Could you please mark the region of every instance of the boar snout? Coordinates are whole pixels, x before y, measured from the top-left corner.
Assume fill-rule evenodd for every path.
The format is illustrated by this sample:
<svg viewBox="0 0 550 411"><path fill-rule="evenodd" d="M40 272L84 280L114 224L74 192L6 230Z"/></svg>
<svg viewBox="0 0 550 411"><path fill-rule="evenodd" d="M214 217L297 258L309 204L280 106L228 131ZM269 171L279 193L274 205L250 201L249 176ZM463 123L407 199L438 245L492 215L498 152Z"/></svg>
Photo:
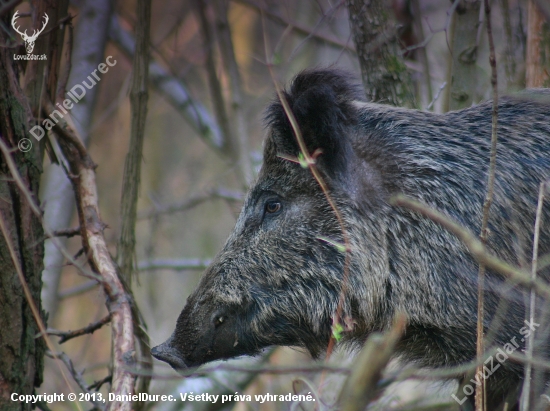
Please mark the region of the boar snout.
<svg viewBox="0 0 550 411"><path fill-rule="evenodd" d="M157 360L163 361L167 363L176 370L180 370L188 368L181 355L177 349L171 345L173 339L171 336L167 341L151 349L151 353Z"/></svg>

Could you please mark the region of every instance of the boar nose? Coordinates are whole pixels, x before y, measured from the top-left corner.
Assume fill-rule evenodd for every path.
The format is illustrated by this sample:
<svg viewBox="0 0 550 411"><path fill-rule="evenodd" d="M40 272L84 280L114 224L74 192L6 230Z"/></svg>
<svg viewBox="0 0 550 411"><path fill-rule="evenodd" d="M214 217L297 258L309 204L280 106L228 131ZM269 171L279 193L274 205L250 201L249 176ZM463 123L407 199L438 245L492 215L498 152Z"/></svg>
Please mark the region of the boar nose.
<svg viewBox="0 0 550 411"><path fill-rule="evenodd" d="M177 349L171 346L171 338L165 342L151 349L151 353L157 360L163 361L167 363L176 370L181 370L188 368L184 361L181 357Z"/></svg>

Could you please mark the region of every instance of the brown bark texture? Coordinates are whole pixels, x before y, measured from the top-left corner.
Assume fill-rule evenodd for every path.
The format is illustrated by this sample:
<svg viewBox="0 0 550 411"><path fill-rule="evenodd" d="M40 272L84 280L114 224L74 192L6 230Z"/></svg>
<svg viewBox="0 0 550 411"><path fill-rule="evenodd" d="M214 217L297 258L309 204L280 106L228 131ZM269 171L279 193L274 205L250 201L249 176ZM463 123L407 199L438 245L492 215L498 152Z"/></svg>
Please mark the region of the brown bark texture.
<svg viewBox="0 0 550 411"><path fill-rule="evenodd" d="M450 48L451 58L448 75L448 96L445 102L444 111L457 110L471 106L477 99L478 90L479 86L478 81L478 70L477 63L478 49L481 1L479 0L464 0L459 2L453 15L451 24L450 37Z"/></svg>
<svg viewBox="0 0 550 411"><path fill-rule="evenodd" d="M527 42L526 69L526 88L550 87L550 22L546 21L540 7L531 0L528 5L528 19Z"/></svg>
<svg viewBox="0 0 550 411"><path fill-rule="evenodd" d="M44 339L35 337L40 331L23 289L27 286L44 323L47 317L41 308L40 291L41 293L44 250L44 234L41 219L33 211L25 196L14 181L3 154L0 158L0 216L3 228L0 238L0 411L31 410L32 404L10 400L12 394L29 395L42 383L43 363L45 348ZM68 1L62 0L54 3L38 1L31 1L33 27L38 27L43 23L45 14L49 15L49 21L43 34L38 37L32 54L48 56L46 60L14 61L13 54L26 54L18 33L11 38L4 30L0 31L0 44L11 47L0 47L0 139L10 148L20 176L37 204L45 138L41 143L33 139L29 141L34 146L28 151L22 151L17 147L23 139L29 139L29 130L38 112L38 108L42 91L55 96L57 77L63 42L63 31L56 23L67 16ZM1 17L3 26L10 27L14 11ZM25 284L18 278L14 258L22 270L25 280Z"/></svg>
<svg viewBox="0 0 550 411"><path fill-rule="evenodd" d="M396 106L414 106L414 95L410 75L404 62L398 41L398 31L391 11L384 0L347 0L347 5L351 30L354 40L361 69L363 83L367 97L370 101L390 104Z"/></svg>
<svg viewBox="0 0 550 411"><path fill-rule="evenodd" d="M35 304L40 307L41 274L43 269L43 232L41 222L33 213L27 201L14 182L4 157L0 155L0 217L7 229L7 236L0 233L0 409L6 411L25 410L30 408L30 404L10 401L12 393L29 394L42 383L43 361L45 347L42 339L34 338L39 330L24 294L23 286L18 278L12 257L8 247L8 241L12 245L24 273L26 282L34 299ZM28 188L37 198L41 168L41 156L37 148L25 153L17 149L17 143L28 136L28 121L30 110L27 100L18 82L17 70L12 60L13 49L1 47L0 52L0 138L9 147L14 148L13 157ZM7 40L5 33L0 31L0 44L6 44Z"/></svg>

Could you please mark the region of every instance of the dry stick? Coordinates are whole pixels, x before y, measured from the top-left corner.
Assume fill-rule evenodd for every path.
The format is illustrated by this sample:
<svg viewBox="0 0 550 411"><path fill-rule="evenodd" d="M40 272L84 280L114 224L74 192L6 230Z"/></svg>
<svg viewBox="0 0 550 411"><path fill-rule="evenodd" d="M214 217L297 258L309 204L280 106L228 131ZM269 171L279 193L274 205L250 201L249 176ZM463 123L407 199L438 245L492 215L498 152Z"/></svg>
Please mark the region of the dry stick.
<svg viewBox="0 0 550 411"><path fill-rule="evenodd" d="M206 50L206 69L215 116L223 135L224 147L225 150L229 149L230 157L235 161L235 151L234 142L236 141L233 137L221 85L216 72L216 63L214 58L215 42L214 36L208 19L205 0L194 0L195 8L198 15Z"/></svg>
<svg viewBox="0 0 550 411"><path fill-rule="evenodd" d="M92 394L86 384L82 376L82 373L76 370L72 361L67 354L63 352L59 352L55 353L51 351L46 353L46 355L54 359L60 359L65 365L75 381L83 392L87 393ZM90 401L94 405L94 409L101 410L105 410L105 404L99 401L96 401L94 395L92 395Z"/></svg>
<svg viewBox="0 0 550 411"><path fill-rule="evenodd" d="M300 152L304 158L304 162L319 185L336 217L341 229L344 242L345 252L344 272L342 282L337 309L333 321L333 331L335 326L340 324L340 319L343 308L343 302L348 286L349 269L350 259L349 254L351 250L349 236L342 217L339 211L329 193L328 188L316 166L316 157L321 154L318 150L311 155L308 152L300 130L299 126L289 105L279 86L276 84L274 75L271 65L268 65L270 74L276 87L276 91L285 112L290 122L299 146ZM326 359L330 358L335 342L334 331L327 348Z"/></svg>
<svg viewBox="0 0 550 411"><path fill-rule="evenodd" d="M98 321L90 324L86 327L77 330L71 331L63 331L52 329L47 329L47 334L50 335L60 336L61 337L58 343L61 344L71 339L82 335L89 334L93 334L93 332L99 329L104 325L111 321L111 316L110 314Z"/></svg>
<svg viewBox="0 0 550 411"><path fill-rule="evenodd" d="M333 321L333 328L326 354L326 360L329 359L335 343L334 332L335 326L340 324L340 318L343 307L343 303L344 297L347 291L349 271L350 255L350 244L348 234L341 215L330 195L327 187L315 165L316 161L315 159L320 153L316 151L311 157L308 152L295 117L289 106L287 101L282 92L275 79L272 66L269 62L267 36L265 30L265 22L263 22L263 32L267 67L276 89L277 94L280 100L286 115L287 115L299 146L300 152L304 158L304 161L322 190L326 198L336 217L341 229L344 242L345 259L343 273L342 286L340 292L337 309ZM321 383L325 374L322 374Z"/></svg>
<svg viewBox="0 0 550 411"><path fill-rule="evenodd" d="M371 400L375 398L377 394L377 384L381 377L382 372L393 355L395 348L401 337L405 329L406 323L406 316L402 314L397 315L393 326L386 335L374 334L370 336L360 354L355 362L354 370L345 383L340 393L338 402L341 406L341 411L360 411L364 410Z"/></svg>
<svg viewBox="0 0 550 411"><path fill-rule="evenodd" d="M140 186L142 158L147 111L149 72L149 52L151 8L151 0L138 0L136 6L137 22L135 27L136 35L135 49L132 68L132 82L130 94L131 116L131 133L128 153L125 160L121 205L122 226L117 248L117 260L120 266L121 278L125 281L130 302L131 316L135 323L133 332L137 339L139 350L137 354L142 358L139 362L144 369L150 370L152 366L152 360L148 335L145 331L146 326L134 301L131 287L132 279L136 272L136 239L135 232L137 217L137 204ZM148 392L150 381L150 376L144 376L137 381L136 393ZM145 406L145 402L135 402L133 406L134 410L139 411Z"/></svg>
<svg viewBox="0 0 550 411"><path fill-rule="evenodd" d="M155 206L148 210L138 213L138 220L154 218L164 214L169 214L182 211L186 211L207 201L215 199L221 199L234 202L242 202L244 197L241 192L233 191L222 189L215 189L217 190L212 190L203 195L197 195L176 203L165 205Z"/></svg>
<svg viewBox="0 0 550 411"><path fill-rule="evenodd" d="M542 209L545 195L546 183L542 182L540 185L534 230L533 249L531 272L531 279L536 281L537 275L537 269L539 242L540 228L542 216ZM528 361L525 368L525 375L522 392L523 392L520 405L520 410L525 411L529 411L530 395L530 384L532 368L531 361ZM531 289L530 294L530 309L529 313L530 325L535 321L535 310L536 294L534 289ZM528 360L532 360L533 354L535 329L527 340L527 345L525 355Z"/></svg>
<svg viewBox="0 0 550 411"><path fill-rule="evenodd" d="M228 17L229 0L219 0L214 2L216 14L216 22L215 26L217 33L221 55L224 62L223 66L230 81L232 117L236 125L235 133L231 136L237 140L232 142L237 149L238 166L243 179L244 186L248 187L251 183L253 179L253 168L250 157L250 145L243 106L243 93L242 82L237 61L235 56L235 52Z"/></svg>
<svg viewBox="0 0 550 411"><path fill-rule="evenodd" d="M135 247L136 243L135 230L137 211L137 202L139 193L144 136L147 112L150 22L151 0L138 0L137 5L138 20L136 26L136 50L134 54L132 72L132 82L130 94L131 116L131 133L128 152L125 161L121 199L121 212L122 220L120 236L117 247L117 261L120 267L122 277L130 289L135 271L136 256Z"/></svg>
<svg viewBox="0 0 550 411"><path fill-rule="evenodd" d="M494 41L492 33L491 12L491 7L488 0L484 0L484 4L490 53L489 59L491 68L491 83L493 91L492 119L491 138L491 147L487 190L483 209L483 213L480 237L482 244L487 244L489 214L493 199L496 170L497 138L498 114L498 98L496 61ZM476 350L478 358L482 358L484 349L484 329L483 325L484 321L484 289L485 273L486 269L484 265L480 263L478 277L478 309ZM480 379L480 385L476 387L475 401L476 411L482 411L486 409L486 385L484 379ZM483 375L483 365L479 365L476 370L476 375Z"/></svg>
<svg viewBox="0 0 550 411"><path fill-rule="evenodd" d="M110 254L103 233L105 226L100 217L98 202L97 187L95 176L95 165L80 141L64 120L60 119L55 127L63 153L69 164L77 202L77 208L81 232L82 243L87 255L89 264L93 271L101 275L103 288L106 295L106 305L112 318L113 374L111 392L116 395L127 394L134 394L134 376L126 370L125 354L134 352L134 332L132 312L129 299ZM107 410L130 411L132 404L128 402L113 401L108 404ZM53 106L49 99L44 99L45 109L50 110Z"/></svg>
<svg viewBox="0 0 550 411"><path fill-rule="evenodd" d="M550 286L538 278L534 279L531 278L531 273L515 267L493 255L487 250L485 245L470 231L462 226L450 217L430 207L424 203L418 201L404 195L399 194L389 199L390 204L410 209L422 215L439 224L454 235L461 240L478 263L524 285L529 288L535 288L537 292L546 298L550 299Z"/></svg>
<svg viewBox="0 0 550 411"><path fill-rule="evenodd" d="M68 298L85 293L86 292L93 289L98 286L98 281L88 281L79 285L63 290L58 293L58 298L62 300Z"/></svg>
<svg viewBox="0 0 550 411"><path fill-rule="evenodd" d="M150 260L146 260L138 263L137 267L138 271L166 270L167 269L176 271L193 270L203 270L211 264L212 260L208 259L207 260L195 259L152 259Z"/></svg>
<svg viewBox="0 0 550 411"><path fill-rule="evenodd" d="M68 237L68 238L79 235L80 233L80 227L75 227L77 228L73 228L58 230L53 231L54 236L57 237Z"/></svg>
<svg viewBox="0 0 550 411"><path fill-rule="evenodd" d="M92 390L99 391L99 390L103 384L112 382L112 375L109 375L100 380L96 381L87 387L89 389L87 390Z"/></svg>

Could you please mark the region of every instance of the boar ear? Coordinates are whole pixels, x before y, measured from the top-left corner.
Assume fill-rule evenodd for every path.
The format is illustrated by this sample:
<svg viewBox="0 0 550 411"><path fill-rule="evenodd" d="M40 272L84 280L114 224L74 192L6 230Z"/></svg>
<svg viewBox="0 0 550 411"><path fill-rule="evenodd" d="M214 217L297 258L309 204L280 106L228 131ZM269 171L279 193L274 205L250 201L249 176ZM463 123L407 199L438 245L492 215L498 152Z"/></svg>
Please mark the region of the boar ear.
<svg viewBox="0 0 550 411"><path fill-rule="evenodd" d="M283 95L287 102L296 120L309 154L313 154L316 150L320 149L322 153L318 158L319 167L332 178L344 170L348 155L352 152L351 143L351 135L358 121L358 114L352 102L362 99L358 88L349 79L349 75L340 71L331 69L304 71L295 78L289 90L283 91ZM281 101L277 100L268 109L266 119L271 130L268 142L274 144L275 154L297 157L300 151L295 134Z"/></svg>

